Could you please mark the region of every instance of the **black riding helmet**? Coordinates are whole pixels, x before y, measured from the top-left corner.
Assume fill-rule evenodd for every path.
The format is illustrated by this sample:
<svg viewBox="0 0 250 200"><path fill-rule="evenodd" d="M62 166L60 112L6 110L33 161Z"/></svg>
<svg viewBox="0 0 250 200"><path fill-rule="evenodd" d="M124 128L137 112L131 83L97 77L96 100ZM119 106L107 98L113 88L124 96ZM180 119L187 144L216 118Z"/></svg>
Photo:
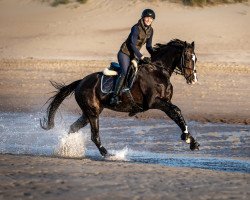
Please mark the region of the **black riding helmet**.
<svg viewBox="0 0 250 200"><path fill-rule="evenodd" d="M142 13L141 19L142 18L147 17L153 17L151 18L155 19L155 12L153 10L149 9L145 9Z"/></svg>

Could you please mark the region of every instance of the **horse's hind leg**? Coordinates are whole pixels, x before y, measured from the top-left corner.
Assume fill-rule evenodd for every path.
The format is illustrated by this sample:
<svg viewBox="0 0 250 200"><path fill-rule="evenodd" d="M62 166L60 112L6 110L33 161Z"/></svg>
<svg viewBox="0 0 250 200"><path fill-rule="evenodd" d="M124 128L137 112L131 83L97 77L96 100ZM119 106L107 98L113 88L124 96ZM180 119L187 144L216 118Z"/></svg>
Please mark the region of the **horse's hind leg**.
<svg viewBox="0 0 250 200"><path fill-rule="evenodd" d="M93 116L89 116L89 120L91 128L91 139L95 144L99 150L102 156L107 156L108 152L107 151L101 144L101 142L99 134L99 117Z"/></svg>
<svg viewBox="0 0 250 200"><path fill-rule="evenodd" d="M88 120L85 115L82 115L80 118L71 125L68 133L71 134L69 133L74 133L78 131L78 130L82 128L88 124Z"/></svg>

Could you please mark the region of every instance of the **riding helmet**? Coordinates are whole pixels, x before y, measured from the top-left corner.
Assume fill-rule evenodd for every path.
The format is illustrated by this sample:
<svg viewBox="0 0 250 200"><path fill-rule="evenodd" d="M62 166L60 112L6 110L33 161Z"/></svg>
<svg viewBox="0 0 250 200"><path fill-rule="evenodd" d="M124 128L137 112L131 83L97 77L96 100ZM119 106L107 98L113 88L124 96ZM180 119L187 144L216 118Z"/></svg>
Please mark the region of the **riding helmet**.
<svg viewBox="0 0 250 200"><path fill-rule="evenodd" d="M155 19L155 12L153 10L149 9L145 9L142 13L141 19L142 18L147 17L153 17L151 18Z"/></svg>

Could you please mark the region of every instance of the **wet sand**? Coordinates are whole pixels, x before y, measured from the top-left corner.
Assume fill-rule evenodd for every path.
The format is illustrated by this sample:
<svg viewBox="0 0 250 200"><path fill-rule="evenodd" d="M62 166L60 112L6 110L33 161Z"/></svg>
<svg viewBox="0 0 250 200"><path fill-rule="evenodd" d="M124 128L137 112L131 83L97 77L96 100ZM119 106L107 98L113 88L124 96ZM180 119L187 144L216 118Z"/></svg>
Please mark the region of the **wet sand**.
<svg viewBox="0 0 250 200"><path fill-rule="evenodd" d="M250 175L248 174L219 172L207 170L183 168L162 167L162 166L128 163L117 161L104 162L87 159L65 159L42 157L7 155L0 155L1 167L0 198L5 199L167 199L204 199L248 199L249 195L249 185Z"/></svg>

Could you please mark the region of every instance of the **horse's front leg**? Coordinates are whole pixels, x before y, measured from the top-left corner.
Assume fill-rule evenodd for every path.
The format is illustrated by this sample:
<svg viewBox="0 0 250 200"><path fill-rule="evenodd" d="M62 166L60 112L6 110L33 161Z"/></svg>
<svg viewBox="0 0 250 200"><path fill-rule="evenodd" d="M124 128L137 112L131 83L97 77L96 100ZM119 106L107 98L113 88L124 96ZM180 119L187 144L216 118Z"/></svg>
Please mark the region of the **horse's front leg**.
<svg viewBox="0 0 250 200"><path fill-rule="evenodd" d="M165 101L158 99L157 99L153 106L153 108L162 110L164 112L179 126L182 131L181 139L185 141L186 141L186 143L190 144L190 149L193 150L197 149L198 150L200 145L199 144L192 136L189 132L188 129L188 127L185 121L183 115L182 117L181 111L178 107L170 102Z"/></svg>

